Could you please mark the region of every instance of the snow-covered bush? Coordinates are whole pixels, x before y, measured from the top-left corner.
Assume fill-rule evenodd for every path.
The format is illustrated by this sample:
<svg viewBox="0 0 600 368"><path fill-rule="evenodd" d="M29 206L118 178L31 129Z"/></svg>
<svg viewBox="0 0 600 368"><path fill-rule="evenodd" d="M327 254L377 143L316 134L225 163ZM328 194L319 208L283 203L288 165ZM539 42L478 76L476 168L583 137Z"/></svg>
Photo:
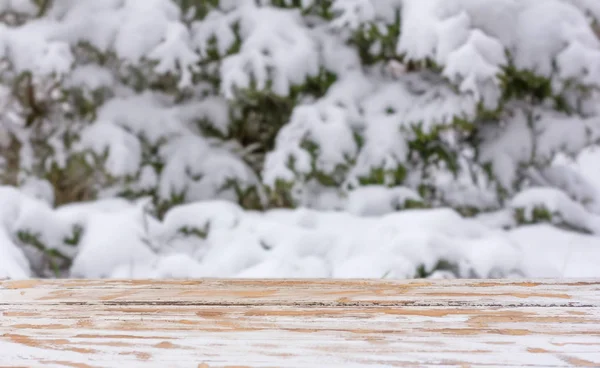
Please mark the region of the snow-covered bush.
<svg viewBox="0 0 600 368"><path fill-rule="evenodd" d="M0 263L0 271L16 277L71 274L75 276L152 275L248 275L409 277L430 275L437 269L451 269L455 276L490 276L523 273L527 267L509 261L517 254L509 233L529 226L547 230L543 222L596 239L600 230L600 205L596 147L600 141L600 4L594 0L103 0L0 0L0 183L21 189L1 189L1 203L0 252L16 256L11 268ZM439 220L487 227L476 235L449 235L429 224ZM371 235L343 234L342 221ZM296 216L314 216L314 225L298 224ZM408 232L412 218L431 218ZM191 272L170 273L179 262ZM494 238L481 244L467 239L482 238ZM386 234L374 234L394 222ZM98 262L102 253L115 255Z"/></svg>

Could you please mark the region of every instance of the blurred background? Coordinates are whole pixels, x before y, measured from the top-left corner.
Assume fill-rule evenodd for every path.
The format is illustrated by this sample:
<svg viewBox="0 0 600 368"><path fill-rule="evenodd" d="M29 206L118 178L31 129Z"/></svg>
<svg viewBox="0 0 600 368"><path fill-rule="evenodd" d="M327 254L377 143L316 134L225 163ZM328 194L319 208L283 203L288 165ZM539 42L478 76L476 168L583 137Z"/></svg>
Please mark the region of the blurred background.
<svg viewBox="0 0 600 368"><path fill-rule="evenodd" d="M326 277L409 278L600 277L600 22L600 3L596 0L169 0L0 0L0 278L57 277L195 278L202 277Z"/></svg>

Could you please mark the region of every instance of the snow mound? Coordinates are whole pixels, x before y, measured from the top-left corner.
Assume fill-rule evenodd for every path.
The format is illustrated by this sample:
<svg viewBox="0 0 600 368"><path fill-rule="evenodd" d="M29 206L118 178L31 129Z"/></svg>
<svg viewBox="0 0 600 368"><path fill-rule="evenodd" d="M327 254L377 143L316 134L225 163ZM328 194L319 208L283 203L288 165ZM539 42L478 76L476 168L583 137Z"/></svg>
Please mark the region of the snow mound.
<svg viewBox="0 0 600 368"><path fill-rule="evenodd" d="M452 209L409 209L366 207L358 201L352 212L278 209L262 212L249 211L227 201L204 201L173 207L160 222L145 212L145 202L132 203L124 200L106 200L51 208L41 200L29 197L12 188L0 187L0 234L1 246L0 277L19 278L33 277L39 259L24 250L27 244L18 234L24 231L35 235L40 244L74 258L68 272L69 277L88 278L110 277L144 278L252 277L279 278L384 278L451 277L598 277L599 237L554 228L549 225L528 225L505 231L474 218L464 218ZM515 198L511 204L516 208L530 208L542 200L553 213L560 209L566 214L565 221L581 221L583 210L553 191L540 189L531 191ZM362 189L365 195L378 194L381 203L417 197L406 190ZM76 224L82 230L75 245L70 244L69 233Z"/></svg>

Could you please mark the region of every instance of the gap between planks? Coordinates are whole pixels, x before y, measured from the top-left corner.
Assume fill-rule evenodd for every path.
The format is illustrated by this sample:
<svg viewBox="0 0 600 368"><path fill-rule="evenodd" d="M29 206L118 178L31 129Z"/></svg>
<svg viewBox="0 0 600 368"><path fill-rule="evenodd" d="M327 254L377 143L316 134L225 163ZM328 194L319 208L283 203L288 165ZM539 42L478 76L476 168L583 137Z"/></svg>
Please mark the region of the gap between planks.
<svg viewBox="0 0 600 368"><path fill-rule="evenodd" d="M291 280L213 279L191 280L93 280L65 279L61 280L21 280L0 282L0 304L51 303L75 304L188 305L286 305L302 307L345 306L459 306L490 307L510 306L553 307L600 307L600 280L435 280Z"/></svg>

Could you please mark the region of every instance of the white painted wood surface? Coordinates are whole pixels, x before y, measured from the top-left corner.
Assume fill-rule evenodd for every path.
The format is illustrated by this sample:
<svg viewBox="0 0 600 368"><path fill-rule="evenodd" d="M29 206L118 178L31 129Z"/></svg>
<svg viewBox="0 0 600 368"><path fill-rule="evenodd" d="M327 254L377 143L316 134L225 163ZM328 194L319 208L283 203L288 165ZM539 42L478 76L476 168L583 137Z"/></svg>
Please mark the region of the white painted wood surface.
<svg viewBox="0 0 600 368"><path fill-rule="evenodd" d="M23 281L0 281L0 367L312 367L600 367L600 280L415 280L399 281L365 280L199 280L192 281L83 280L27 280Z"/></svg>

